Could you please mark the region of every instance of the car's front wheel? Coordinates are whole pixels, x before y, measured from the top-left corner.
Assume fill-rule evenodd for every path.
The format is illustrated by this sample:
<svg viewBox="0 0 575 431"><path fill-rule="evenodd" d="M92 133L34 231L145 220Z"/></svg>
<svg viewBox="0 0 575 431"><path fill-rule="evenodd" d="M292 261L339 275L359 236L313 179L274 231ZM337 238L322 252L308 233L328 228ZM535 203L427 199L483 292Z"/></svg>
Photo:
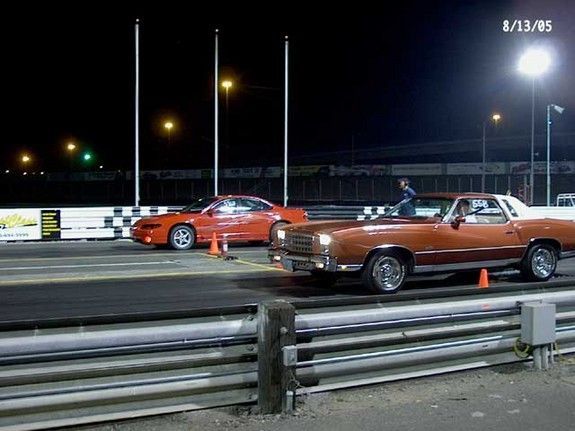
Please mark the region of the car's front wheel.
<svg viewBox="0 0 575 431"><path fill-rule="evenodd" d="M362 274L362 281L365 286L376 293L390 294L399 291L404 285L407 275L408 270L407 265L398 254L391 252L381 252L375 254L369 259L365 268Z"/></svg>
<svg viewBox="0 0 575 431"><path fill-rule="evenodd" d="M173 249L180 250L187 250L191 248L195 243L195 234L194 230L190 227L185 225L178 225L171 229L168 240L170 245Z"/></svg>
<svg viewBox="0 0 575 431"><path fill-rule="evenodd" d="M548 244L539 244L531 247L522 262L521 267L521 273L523 278L527 281L545 281L551 278L555 272L557 265L557 252L555 248Z"/></svg>

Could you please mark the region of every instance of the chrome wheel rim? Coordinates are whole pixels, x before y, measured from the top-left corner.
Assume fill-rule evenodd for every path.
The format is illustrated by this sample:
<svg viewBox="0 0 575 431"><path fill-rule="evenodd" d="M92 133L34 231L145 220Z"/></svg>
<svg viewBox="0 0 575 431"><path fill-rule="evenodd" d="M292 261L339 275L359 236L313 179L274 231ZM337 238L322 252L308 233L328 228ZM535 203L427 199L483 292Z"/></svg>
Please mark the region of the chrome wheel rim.
<svg viewBox="0 0 575 431"><path fill-rule="evenodd" d="M556 264L556 258L554 253L550 250L546 248L540 248L535 251L532 257L532 268L535 275L539 278L546 278L553 274Z"/></svg>
<svg viewBox="0 0 575 431"><path fill-rule="evenodd" d="M396 258L389 256L382 256L377 259L373 268L372 275L376 283L382 290L387 291L396 290L401 284L405 276L405 270L403 265Z"/></svg>
<svg viewBox="0 0 575 431"><path fill-rule="evenodd" d="M173 237L173 241L175 245L179 248L184 248L190 246L192 241L192 236L191 232L187 229L178 229L174 232Z"/></svg>

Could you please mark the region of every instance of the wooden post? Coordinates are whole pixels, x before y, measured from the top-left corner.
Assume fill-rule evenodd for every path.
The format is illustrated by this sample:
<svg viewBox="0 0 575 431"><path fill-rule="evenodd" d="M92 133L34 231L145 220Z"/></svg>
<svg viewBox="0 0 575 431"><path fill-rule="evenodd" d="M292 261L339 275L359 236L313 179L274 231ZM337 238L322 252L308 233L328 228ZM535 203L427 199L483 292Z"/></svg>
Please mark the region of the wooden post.
<svg viewBox="0 0 575 431"><path fill-rule="evenodd" d="M261 303L258 310L258 405L261 414L276 414L287 410L287 394L288 386L295 373L295 367L284 367L282 347L296 344L295 323L295 308L286 301L274 301Z"/></svg>

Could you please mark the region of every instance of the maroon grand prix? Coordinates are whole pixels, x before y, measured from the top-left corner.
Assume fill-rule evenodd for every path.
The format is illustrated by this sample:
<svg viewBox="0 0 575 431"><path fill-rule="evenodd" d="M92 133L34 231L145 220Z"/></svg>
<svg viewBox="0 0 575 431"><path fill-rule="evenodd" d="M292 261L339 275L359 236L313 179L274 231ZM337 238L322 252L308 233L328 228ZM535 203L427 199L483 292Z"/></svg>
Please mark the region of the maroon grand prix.
<svg viewBox="0 0 575 431"><path fill-rule="evenodd" d="M421 194L401 202L378 219L369 221L316 222L287 226L277 231L269 254L272 261L279 262L289 271L309 271L320 283L329 284L344 274L360 276L365 286L378 293L394 293L400 289L409 275L477 270L483 268L518 268L527 281L545 281L554 275L559 258L575 257L575 223L571 221L535 218L522 203L512 197L476 193L454 194Z"/></svg>

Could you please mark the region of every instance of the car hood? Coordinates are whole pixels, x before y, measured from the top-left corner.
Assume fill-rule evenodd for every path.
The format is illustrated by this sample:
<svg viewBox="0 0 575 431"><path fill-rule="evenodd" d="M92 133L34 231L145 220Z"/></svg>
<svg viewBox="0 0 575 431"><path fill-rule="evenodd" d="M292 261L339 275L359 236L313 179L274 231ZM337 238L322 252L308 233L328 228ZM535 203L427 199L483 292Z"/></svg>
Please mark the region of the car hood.
<svg viewBox="0 0 575 431"><path fill-rule="evenodd" d="M375 220L365 221L318 221L291 225L285 230L292 230L303 231L307 233L320 233L333 234L348 231L354 229L361 229L367 227L382 229L396 227L400 225L409 225L434 224L438 222L438 218L420 218L416 219L400 218L380 218Z"/></svg>

